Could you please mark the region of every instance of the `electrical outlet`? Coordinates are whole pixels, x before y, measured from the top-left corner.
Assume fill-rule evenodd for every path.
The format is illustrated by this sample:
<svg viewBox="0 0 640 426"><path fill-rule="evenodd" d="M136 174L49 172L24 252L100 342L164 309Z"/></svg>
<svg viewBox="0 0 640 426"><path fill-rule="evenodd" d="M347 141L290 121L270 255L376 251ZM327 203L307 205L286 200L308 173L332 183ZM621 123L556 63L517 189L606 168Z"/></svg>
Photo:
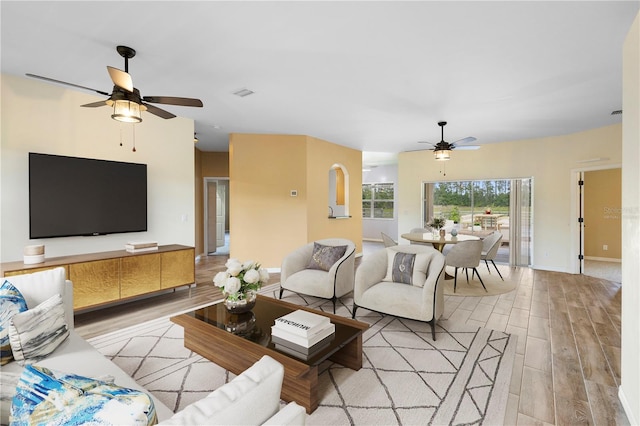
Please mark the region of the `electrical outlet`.
<svg viewBox="0 0 640 426"><path fill-rule="evenodd" d="M607 246L606 244L602 246L603 250L606 251L608 250L608 244Z"/></svg>

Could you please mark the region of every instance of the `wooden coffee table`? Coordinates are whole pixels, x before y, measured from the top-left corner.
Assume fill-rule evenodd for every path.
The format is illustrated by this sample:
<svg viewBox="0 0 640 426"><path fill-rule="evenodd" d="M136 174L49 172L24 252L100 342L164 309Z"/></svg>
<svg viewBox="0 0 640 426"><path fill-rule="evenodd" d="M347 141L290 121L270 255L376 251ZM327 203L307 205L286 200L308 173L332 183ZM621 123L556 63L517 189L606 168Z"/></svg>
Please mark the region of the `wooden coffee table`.
<svg viewBox="0 0 640 426"><path fill-rule="evenodd" d="M268 355L283 364L285 370L281 398L287 402L294 401L305 407L309 414L318 407L318 365L327 359L357 371L362 367L362 334L370 325L355 320L311 309L283 301L259 295L255 306L251 313L237 315L228 313L222 302L200 309L173 317L170 320L184 328L184 343L185 347L235 374L240 374L256 362L264 355ZM299 358L277 349L271 341L271 327L274 323L275 319L298 309L302 309L329 317L336 328L333 340L326 346L306 359Z"/></svg>

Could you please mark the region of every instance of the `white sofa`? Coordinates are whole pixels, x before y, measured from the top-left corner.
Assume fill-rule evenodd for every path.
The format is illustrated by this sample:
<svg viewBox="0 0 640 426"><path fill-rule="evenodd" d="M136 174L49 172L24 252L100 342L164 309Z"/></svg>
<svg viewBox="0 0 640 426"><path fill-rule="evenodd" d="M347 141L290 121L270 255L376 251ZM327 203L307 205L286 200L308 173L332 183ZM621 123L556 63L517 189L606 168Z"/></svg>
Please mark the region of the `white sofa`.
<svg viewBox="0 0 640 426"><path fill-rule="evenodd" d="M120 386L144 391L152 397L160 424L234 424L269 424L292 425L305 423L306 415L304 408L293 402L280 411L280 393L284 371L281 364L269 357L265 357L230 382L217 389L206 397L192 404L176 414L159 400L142 387L115 364L105 357L73 330L73 286L71 281L65 280L65 271L62 267L49 270L5 278L21 292L27 303L27 307L31 309L55 294L61 294L65 308L65 316L70 332L69 337L46 358L38 361L34 364L54 370L95 378L110 376L114 378L114 383ZM14 360L0 368L0 394L2 398L0 409L0 424L8 424L12 392L24 367Z"/></svg>

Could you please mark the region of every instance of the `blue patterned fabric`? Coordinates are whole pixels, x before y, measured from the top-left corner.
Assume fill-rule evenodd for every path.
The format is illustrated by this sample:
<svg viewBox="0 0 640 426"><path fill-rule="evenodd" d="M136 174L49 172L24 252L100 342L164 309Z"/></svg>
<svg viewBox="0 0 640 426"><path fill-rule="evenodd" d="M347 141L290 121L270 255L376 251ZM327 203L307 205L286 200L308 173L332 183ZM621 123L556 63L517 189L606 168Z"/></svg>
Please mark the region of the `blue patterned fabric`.
<svg viewBox="0 0 640 426"><path fill-rule="evenodd" d="M60 295L56 294L37 306L24 312L19 313L13 316L9 330L9 340L15 360L21 364L32 363L49 355L69 336L69 330L66 322L64 304Z"/></svg>
<svg viewBox="0 0 640 426"><path fill-rule="evenodd" d="M152 398L145 393L137 390L120 387L112 383L76 375L57 372L35 365L27 365L20 377L12 403L10 417L11 424L17 426L50 425L77 425L89 423L95 425L152 425L158 423Z"/></svg>
<svg viewBox="0 0 640 426"><path fill-rule="evenodd" d="M27 305L25 299L18 289L9 282L6 279L0 287L0 365L5 365L13 359L13 355L10 344L9 337L9 327L13 316L18 313L27 311Z"/></svg>

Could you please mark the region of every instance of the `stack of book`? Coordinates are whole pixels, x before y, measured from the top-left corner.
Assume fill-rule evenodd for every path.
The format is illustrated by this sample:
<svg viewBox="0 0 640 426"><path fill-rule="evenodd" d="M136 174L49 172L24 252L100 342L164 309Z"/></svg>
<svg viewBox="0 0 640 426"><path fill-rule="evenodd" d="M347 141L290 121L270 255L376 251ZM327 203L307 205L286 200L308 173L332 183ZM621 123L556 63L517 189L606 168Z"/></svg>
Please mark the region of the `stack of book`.
<svg viewBox="0 0 640 426"><path fill-rule="evenodd" d="M331 323L329 318L325 316L302 310L297 310L277 319L271 330L272 341L276 349L301 359L307 360L321 350L327 347L333 339L335 334L335 325Z"/></svg>
<svg viewBox="0 0 640 426"><path fill-rule="evenodd" d="M157 242L146 241L139 241L137 242L129 242L125 244L125 250L132 253L158 250L158 246Z"/></svg>

